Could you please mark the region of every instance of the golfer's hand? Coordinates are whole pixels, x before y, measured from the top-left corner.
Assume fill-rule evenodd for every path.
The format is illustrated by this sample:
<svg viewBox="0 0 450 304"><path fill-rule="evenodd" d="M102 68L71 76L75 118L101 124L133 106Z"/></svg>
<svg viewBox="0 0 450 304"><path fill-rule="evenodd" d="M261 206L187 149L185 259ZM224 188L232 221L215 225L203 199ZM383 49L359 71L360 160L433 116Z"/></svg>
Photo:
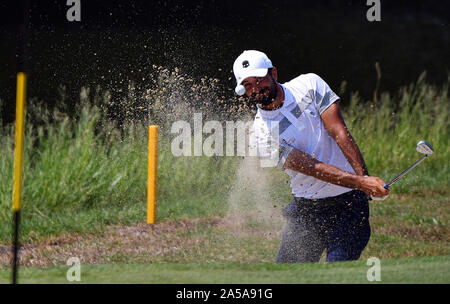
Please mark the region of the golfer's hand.
<svg viewBox="0 0 450 304"><path fill-rule="evenodd" d="M386 183L381 179L377 177L371 176L366 176L362 179L361 186L361 190L363 191L368 195L372 197L386 197L389 193L389 189L387 189L383 187Z"/></svg>

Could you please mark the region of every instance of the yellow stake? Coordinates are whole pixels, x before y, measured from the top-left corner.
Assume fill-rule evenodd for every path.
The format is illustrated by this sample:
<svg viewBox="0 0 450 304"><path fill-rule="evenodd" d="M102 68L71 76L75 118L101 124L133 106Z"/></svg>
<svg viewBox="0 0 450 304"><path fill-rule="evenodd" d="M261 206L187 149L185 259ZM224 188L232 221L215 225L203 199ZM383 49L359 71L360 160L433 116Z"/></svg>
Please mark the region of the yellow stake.
<svg viewBox="0 0 450 304"><path fill-rule="evenodd" d="M157 169L158 135L158 125L153 125L148 127L148 182L147 211L147 224L153 224L156 222L157 210Z"/></svg>
<svg viewBox="0 0 450 304"><path fill-rule="evenodd" d="M23 145L25 110L26 88L26 74L20 71L17 76L16 110L15 133L14 167L14 174L13 197L13 209L15 212L20 211L22 184L21 176L22 164L22 155Z"/></svg>

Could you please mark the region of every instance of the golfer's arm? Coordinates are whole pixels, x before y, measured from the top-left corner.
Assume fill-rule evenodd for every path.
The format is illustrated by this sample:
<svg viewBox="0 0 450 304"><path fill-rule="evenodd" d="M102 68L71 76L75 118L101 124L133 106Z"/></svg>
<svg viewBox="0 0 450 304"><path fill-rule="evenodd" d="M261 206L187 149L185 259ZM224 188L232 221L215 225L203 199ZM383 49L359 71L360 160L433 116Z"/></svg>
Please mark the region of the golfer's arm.
<svg viewBox="0 0 450 304"><path fill-rule="evenodd" d="M352 167L357 175L369 175L367 168L362 155L355 141L348 130L345 124L344 120L336 102L327 109L323 112L321 116L328 133L336 142L341 149L344 155L349 162Z"/></svg>
<svg viewBox="0 0 450 304"><path fill-rule="evenodd" d="M362 182L363 176L351 174L336 167L319 161L306 153L296 149L292 149L287 157L283 167L285 169L290 169L316 178L330 183L345 187L361 190L362 188Z"/></svg>

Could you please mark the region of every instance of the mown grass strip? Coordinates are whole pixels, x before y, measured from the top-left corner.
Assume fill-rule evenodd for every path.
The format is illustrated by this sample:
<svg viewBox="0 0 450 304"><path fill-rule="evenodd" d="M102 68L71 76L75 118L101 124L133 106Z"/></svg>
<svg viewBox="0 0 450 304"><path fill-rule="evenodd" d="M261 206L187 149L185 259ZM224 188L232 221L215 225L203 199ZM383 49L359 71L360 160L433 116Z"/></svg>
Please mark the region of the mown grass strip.
<svg viewBox="0 0 450 304"><path fill-rule="evenodd" d="M428 257L397 259L381 259L381 282L371 282L367 280L367 272L372 265L367 265L366 261L345 262L328 264L274 264L270 263L258 264L219 264L179 263L103 265L81 265L81 283L147 283L152 284L159 283L186 284L190 283L213 284L219 283L224 284L234 283L245 284L293 284L326 283L371 284L384 283L391 284L396 283L409 284L450 283L450 273L444 270L450 269L450 256L441 256L437 257ZM19 275L20 283L69 283L65 277L69 267L40 268L22 268ZM8 283L9 271L0 271L0 283Z"/></svg>

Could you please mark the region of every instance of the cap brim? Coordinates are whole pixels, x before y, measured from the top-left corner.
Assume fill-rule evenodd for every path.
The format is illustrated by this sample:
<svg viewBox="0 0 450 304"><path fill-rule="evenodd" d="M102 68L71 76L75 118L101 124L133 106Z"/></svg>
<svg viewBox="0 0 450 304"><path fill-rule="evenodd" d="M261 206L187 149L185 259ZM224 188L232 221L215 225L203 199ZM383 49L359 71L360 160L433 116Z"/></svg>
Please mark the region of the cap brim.
<svg viewBox="0 0 450 304"><path fill-rule="evenodd" d="M267 75L268 69L269 68L260 68L262 69L257 69L246 71L246 73L242 73L242 77L240 81L236 84L238 85L242 84L242 83L246 78L253 77L263 77Z"/></svg>

